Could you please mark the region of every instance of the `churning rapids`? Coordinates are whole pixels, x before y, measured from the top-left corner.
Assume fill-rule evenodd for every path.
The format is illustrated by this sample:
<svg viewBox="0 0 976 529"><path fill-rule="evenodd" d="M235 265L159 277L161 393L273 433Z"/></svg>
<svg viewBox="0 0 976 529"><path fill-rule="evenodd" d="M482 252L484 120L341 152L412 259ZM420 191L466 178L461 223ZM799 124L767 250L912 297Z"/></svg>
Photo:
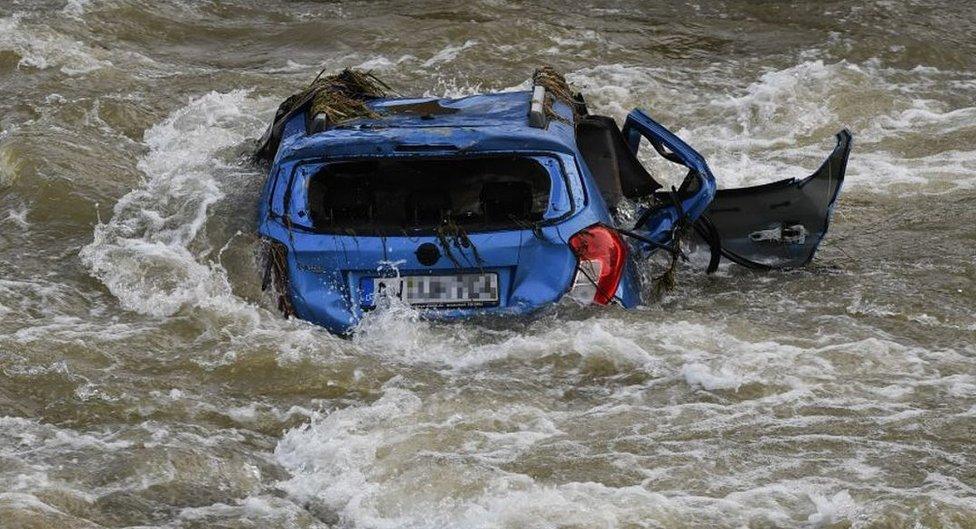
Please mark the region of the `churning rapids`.
<svg viewBox="0 0 976 529"><path fill-rule="evenodd" d="M976 523L976 10L972 2L630 2L612 5L484 0L454 3L274 1L261 9L244 0L7 0L0 5L0 528L166 527L193 528L974 528ZM832 134L846 125L856 134L847 181L828 239L808 270L762 274L727 265L713 278L685 266L677 290L639 312L563 306L533 321L426 322L404 307L374 312L350 341L308 324L282 319L260 289L253 211L263 174L245 160L279 101L324 68L370 68L407 94L458 95L518 86L543 62L565 71L595 109L619 118L638 105L674 129L708 158L721 186L744 185L809 174L832 145Z"/></svg>

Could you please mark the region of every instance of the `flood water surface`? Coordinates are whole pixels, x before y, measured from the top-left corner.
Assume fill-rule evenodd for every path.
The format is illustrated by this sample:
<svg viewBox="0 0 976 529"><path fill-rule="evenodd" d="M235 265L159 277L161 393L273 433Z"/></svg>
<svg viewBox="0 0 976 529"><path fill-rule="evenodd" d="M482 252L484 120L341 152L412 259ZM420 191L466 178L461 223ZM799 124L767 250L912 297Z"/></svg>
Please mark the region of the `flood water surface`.
<svg viewBox="0 0 976 529"><path fill-rule="evenodd" d="M290 2L101 0L11 1L0 4L0 528L226 528L969 528L976 527L976 72L976 11L969 2L657 2L529 4L494 0L467 2ZM305 322L282 319L260 287L254 208L264 174L246 159L281 99L304 85L323 68L366 67L403 93L453 96L518 87L544 62L563 70L595 111L620 118L642 106L703 152L722 186L749 185L811 173L831 148L835 131L848 126L856 137L847 180L828 238L810 268L763 274L728 265L708 278L693 264L680 269L677 290L637 311L561 306L532 320L435 323L401 307L372 312L353 339L341 339Z"/></svg>

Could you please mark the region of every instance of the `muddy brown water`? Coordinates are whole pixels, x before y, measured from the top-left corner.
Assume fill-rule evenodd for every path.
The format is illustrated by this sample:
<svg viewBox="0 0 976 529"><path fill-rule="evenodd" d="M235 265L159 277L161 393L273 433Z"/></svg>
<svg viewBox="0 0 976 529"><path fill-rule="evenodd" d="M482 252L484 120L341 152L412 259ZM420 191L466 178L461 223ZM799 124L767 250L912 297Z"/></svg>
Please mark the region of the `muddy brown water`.
<svg viewBox="0 0 976 529"><path fill-rule="evenodd" d="M495 0L464 2L291 2L106 0L22 1L0 3L0 528L164 527L169 528L742 528L973 528L976 524L976 12L969 1L520 3ZM847 126L856 134L849 175L828 239L811 268L768 275L726 266L713 278L685 266L676 292L637 311L561 307L534 320L433 323L402 309L375 313L352 340L340 340L313 326L280 318L260 291L255 257L254 206L263 174L244 160L279 101L324 68L368 67L406 94L458 95L519 86L540 62L563 69L596 110L618 117L641 106L700 149L725 187L809 174L831 148L833 132Z"/></svg>

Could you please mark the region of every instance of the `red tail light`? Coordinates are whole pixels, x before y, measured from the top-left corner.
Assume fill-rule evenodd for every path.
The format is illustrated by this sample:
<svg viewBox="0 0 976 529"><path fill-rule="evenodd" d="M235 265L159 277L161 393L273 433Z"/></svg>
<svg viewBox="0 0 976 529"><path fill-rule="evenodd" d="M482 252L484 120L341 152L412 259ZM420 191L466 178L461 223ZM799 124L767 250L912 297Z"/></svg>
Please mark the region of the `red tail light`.
<svg viewBox="0 0 976 529"><path fill-rule="evenodd" d="M624 270L628 248L617 232L603 225L595 224L577 233L570 238L569 244L578 258L579 264L571 295L581 301L605 305L612 301Z"/></svg>

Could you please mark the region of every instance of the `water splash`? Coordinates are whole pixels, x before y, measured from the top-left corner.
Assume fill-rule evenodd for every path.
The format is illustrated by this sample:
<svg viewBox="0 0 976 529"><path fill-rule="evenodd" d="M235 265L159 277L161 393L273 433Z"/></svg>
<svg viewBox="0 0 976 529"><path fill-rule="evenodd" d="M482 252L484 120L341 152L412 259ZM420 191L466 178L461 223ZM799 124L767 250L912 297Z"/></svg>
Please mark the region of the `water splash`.
<svg viewBox="0 0 976 529"><path fill-rule="evenodd" d="M218 181L218 174L238 170L234 165L221 159L217 154L258 134L264 124L260 117L266 109L258 100L249 97L247 91L240 90L228 93L211 93L191 100L187 105L147 131L144 138L150 152L139 162L139 169L146 174L144 185L129 192L116 203L112 219L95 227L94 241L83 248L80 255L95 277L99 278L127 309L156 316L170 315L186 306L234 306L240 303L233 295L224 270L215 263L200 262L189 247L199 236L207 218L209 208L224 196Z"/></svg>

